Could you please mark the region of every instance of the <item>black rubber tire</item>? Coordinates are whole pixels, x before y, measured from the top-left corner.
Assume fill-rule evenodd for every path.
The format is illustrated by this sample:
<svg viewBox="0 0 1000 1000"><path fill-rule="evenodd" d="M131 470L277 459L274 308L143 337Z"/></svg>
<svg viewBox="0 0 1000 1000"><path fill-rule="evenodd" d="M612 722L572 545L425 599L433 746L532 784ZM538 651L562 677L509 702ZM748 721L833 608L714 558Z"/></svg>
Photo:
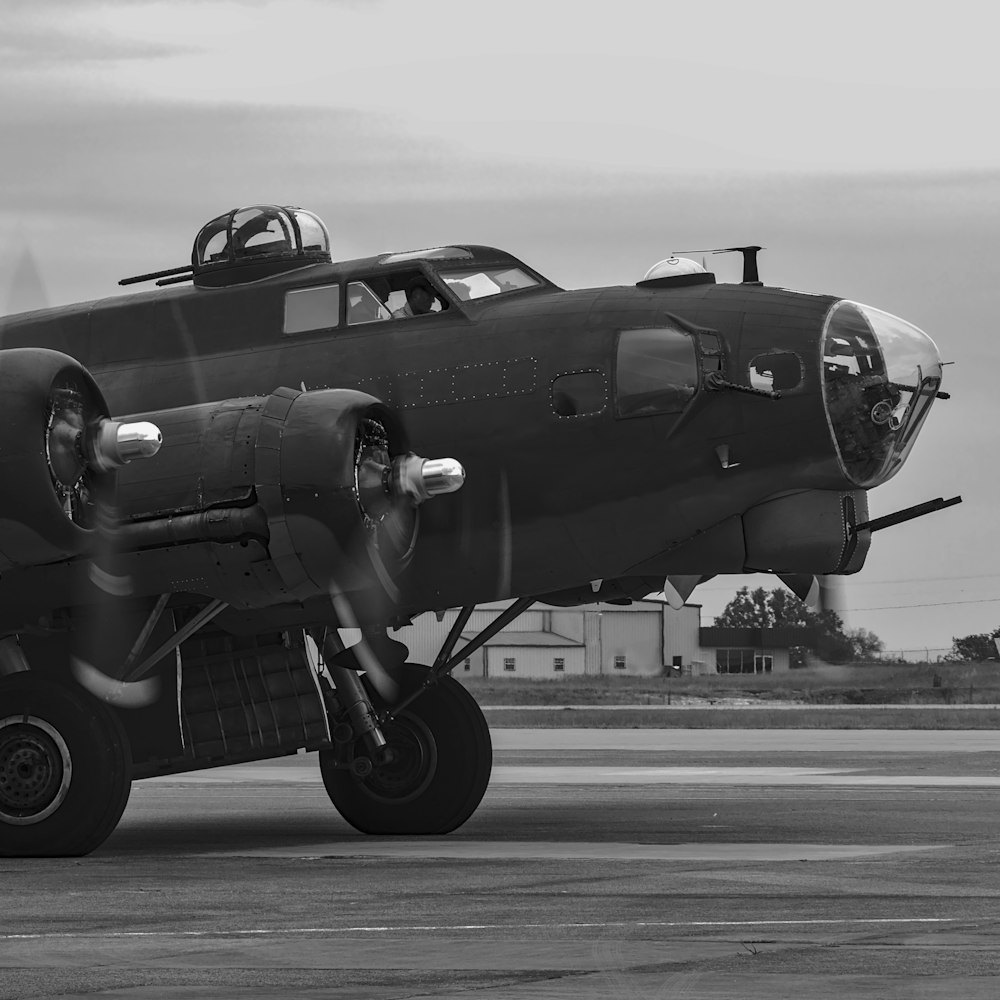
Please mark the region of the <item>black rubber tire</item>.
<svg viewBox="0 0 1000 1000"><path fill-rule="evenodd" d="M457 829L473 814L485 794L492 768L492 745L487 723L477 702L459 682L446 675L383 727L383 734L400 756L393 764L377 765L367 777L356 776L352 771L334 767L334 750L320 751L321 774L329 797L344 819L361 832L372 834L409 835L441 835ZM421 684L429 668L407 663L399 668L405 687ZM355 752L362 756L367 752L359 742ZM377 709L380 702L368 690Z"/></svg>
<svg viewBox="0 0 1000 1000"><path fill-rule="evenodd" d="M127 804L131 786L131 757L126 733L113 710L84 691L68 688L28 672L0 678L0 783L0 857L65 857L86 855L103 843L115 828ZM16 812L30 820L32 810L39 812L57 804L46 817L26 824L12 822ZM68 755L71 773L65 788L61 780L63 755ZM36 777L45 787L33 793L30 783ZM61 749L50 733L54 732L64 745Z"/></svg>

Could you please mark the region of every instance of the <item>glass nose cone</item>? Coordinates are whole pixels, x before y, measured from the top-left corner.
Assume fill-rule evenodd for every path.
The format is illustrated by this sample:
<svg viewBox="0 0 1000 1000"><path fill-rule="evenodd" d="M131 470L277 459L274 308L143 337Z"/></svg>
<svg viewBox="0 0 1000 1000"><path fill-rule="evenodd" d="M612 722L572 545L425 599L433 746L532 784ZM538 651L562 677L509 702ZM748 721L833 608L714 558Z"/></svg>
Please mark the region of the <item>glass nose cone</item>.
<svg viewBox="0 0 1000 1000"><path fill-rule="evenodd" d="M940 387L942 370L939 352L930 337L911 324L884 311L844 299L833 306L826 320L823 342L824 398L827 416L845 475L858 486L868 488L884 483L900 469Z"/></svg>

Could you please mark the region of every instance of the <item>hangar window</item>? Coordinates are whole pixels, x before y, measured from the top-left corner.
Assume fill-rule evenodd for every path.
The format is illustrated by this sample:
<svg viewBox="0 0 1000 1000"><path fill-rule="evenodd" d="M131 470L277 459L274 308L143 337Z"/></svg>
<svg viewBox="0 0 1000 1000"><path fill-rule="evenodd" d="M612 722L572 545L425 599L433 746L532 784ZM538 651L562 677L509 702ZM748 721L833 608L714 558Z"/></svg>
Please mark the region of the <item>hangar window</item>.
<svg viewBox="0 0 1000 1000"><path fill-rule="evenodd" d="M694 395L699 381L698 365L692 336L675 325L655 328L625 330L620 334L617 351L615 391L617 416L630 417L681 412Z"/></svg>
<svg viewBox="0 0 1000 1000"><path fill-rule="evenodd" d="M626 670L626 656L622 655L616 655L614 659L614 669L619 670Z"/></svg>
<svg viewBox="0 0 1000 1000"><path fill-rule="evenodd" d="M503 668L505 672L514 672L516 669L516 658L504 658L503 663Z"/></svg>
<svg viewBox="0 0 1000 1000"><path fill-rule="evenodd" d="M773 654L767 651L756 650L751 648L721 648L716 650L716 665L717 673L724 674L751 674L770 673L773 665Z"/></svg>
<svg viewBox="0 0 1000 1000"><path fill-rule="evenodd" d="M339 324L340 292L339 285L334 284L293 290L286 293L285 302L283 334L288 335L335 327Z"/></svg>
<svg viewBox="0 0 1000 1000"><path fill-rule="evenodd" d="M565 658L553 658L553 668L554 672L565 672Z"/></svg>

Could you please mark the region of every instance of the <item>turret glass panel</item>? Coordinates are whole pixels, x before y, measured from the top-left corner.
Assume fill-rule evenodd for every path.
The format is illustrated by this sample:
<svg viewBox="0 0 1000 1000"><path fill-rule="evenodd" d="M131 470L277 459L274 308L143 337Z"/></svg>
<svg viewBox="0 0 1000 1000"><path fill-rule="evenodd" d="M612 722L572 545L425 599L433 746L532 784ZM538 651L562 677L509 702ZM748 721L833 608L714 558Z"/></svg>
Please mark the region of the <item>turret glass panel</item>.
<svg viewBox="0 0 1000 1000"><path fill-rule="evenodd" d="M930 338L915 326L893 315L865 305L844 300L835 304L827 317L823 340L824 398L828 419L845 474L858 486L869 488L886 481L900 469L940 387L942 370L938 350Z"/></svg>
<svg viewBox="0 0 1000 1000"><path fill-rule="evenodd" d="M330 242L328 233L323 223L314 214L301 209L277 206L253 206L246 208L238 209L212 220L200 231L194 245L193 262L196 269L268 258L298 256L329 261Z"/></svg>

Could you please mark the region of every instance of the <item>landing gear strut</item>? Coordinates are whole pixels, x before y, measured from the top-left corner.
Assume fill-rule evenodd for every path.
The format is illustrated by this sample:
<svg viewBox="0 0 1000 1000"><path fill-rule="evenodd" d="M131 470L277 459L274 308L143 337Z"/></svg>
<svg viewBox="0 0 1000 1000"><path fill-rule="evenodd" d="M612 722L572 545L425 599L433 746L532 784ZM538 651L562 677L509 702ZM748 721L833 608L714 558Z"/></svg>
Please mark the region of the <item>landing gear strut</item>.
<svg viewBox="0 0 1000 1000"><path fill-rule="evenodd" d="M477 808L488 786L492 765L492 745L486 720L476 701L449 673L456 665L535 603L531 597L518 599L474 638L454 652L474 609L462 607L432 667L380 660L382 678L345 676L347 665L364 666L351 650L340 653L328 634L313 633L324 652L337 688L338 716L335 737L345 722L349 745L320 752L321 773L329 796L342 816L360 831L375 834L445 834L461 826Z"/></svg>

